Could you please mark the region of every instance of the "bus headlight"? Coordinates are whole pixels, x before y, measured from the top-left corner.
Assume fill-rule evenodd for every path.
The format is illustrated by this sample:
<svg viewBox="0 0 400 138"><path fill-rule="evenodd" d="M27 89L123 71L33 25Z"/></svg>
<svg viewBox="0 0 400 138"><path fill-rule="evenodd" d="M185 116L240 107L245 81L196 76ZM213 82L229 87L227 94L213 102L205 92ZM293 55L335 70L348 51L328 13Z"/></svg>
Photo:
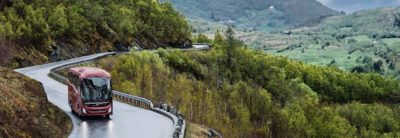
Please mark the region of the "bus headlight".
<svg viewBox="0 0 400 138"><path fill-rule="evenodd" d="M112 108L111 106L108 110L108 113L111 113L112 112Z"/></svg>
<svg viewBox="0 0 400 138"><path fill-rule="evenodd" d="M82 112L85 114L87 114L87 112L85 108L82 108Z"/></svg>

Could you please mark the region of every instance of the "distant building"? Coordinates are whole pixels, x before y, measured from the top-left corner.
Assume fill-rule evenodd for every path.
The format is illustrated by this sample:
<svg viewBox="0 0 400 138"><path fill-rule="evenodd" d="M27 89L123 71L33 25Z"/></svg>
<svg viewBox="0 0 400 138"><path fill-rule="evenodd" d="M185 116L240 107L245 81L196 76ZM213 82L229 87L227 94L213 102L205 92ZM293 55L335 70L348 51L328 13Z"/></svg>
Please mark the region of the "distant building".
<svg viewBox="0 0 400 138"><path fill-rule="evenodd" d="M275 7L271 5L269 8L270 10L271 8L271 10L275 8Z"/></svg>
<svg viewBox="0 0 400 138"><path fill-rule="evenodd" d="M289 30L284 31L282 33L286 35L291 35L293 33Z"/></svg>

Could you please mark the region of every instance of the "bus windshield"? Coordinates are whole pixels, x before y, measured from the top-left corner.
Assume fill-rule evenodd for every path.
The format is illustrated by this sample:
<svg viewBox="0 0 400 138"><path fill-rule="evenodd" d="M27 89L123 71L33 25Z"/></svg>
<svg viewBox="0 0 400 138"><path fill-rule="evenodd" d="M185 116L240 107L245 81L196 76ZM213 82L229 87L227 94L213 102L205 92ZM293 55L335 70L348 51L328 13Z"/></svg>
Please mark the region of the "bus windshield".
<svg viewBox="0 0 400 138"><path fill-rule="evenodd" d="M82 84L83 84L82 93L82 98L84 102L108 102L111 98L112 90L111 86L111 82L110 78L95 77L93 78L89 78L83 79Z"/></svg>

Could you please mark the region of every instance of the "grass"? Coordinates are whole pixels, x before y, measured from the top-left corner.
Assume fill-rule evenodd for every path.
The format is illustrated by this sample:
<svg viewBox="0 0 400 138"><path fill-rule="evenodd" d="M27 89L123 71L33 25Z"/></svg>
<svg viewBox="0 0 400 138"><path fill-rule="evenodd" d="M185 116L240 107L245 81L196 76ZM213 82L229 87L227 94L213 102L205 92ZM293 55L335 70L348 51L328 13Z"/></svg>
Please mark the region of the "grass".
<svg viewBox="0 0 400 138"><path fill-rule="evenodd" d="M385 39L382 39L382 41L387 47L395 50L396 51L400 51L400 38L389 38Z"/></svg>

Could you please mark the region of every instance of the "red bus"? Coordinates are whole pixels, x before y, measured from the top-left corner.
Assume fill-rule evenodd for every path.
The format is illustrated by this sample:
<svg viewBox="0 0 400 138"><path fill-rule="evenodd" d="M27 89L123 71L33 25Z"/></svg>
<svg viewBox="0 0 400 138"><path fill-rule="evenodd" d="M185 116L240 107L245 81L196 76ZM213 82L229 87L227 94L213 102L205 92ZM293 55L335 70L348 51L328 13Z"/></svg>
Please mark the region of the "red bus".
<svg viewBox="0 0 400 138"><path fill-rule="evenodd" d="M112 86L111 77L109 73L104 70L98 68L88 67L76 67L74 68L70 68L68 74L68 81L69 79L68 88L68 101L72 112L77 113L80 117L87 116L102 116L108 118L112 115L113 111Z"/></svg>

